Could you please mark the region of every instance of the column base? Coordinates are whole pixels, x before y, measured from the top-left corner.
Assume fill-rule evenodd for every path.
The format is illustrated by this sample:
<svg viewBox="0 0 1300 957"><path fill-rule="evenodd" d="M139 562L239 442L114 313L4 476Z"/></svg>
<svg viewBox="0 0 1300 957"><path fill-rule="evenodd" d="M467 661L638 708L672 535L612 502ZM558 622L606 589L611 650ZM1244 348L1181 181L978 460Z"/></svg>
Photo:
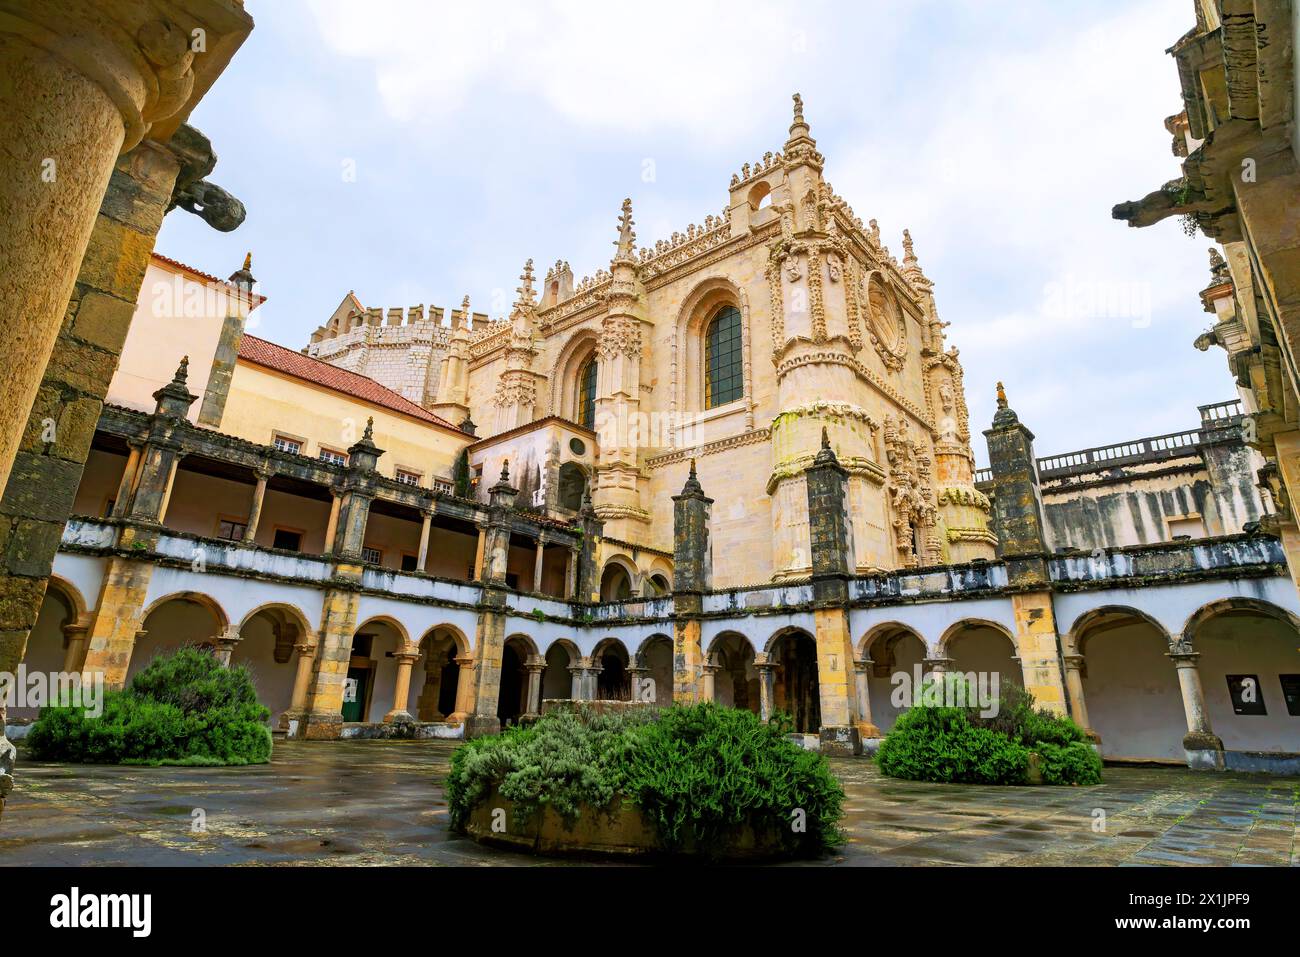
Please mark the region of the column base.
<svg viewBox="0 0 1300 957"><path fill-rule="evenodd" d="M473 738L499 734L501 730L501 724L499 718L494 715L471 714L465 717L464 724L464 739L469 740Z"/></svg>
<svg viewBox="0 0 1300 957"><path fill-rule="evenodd" d="M408 711L395 709L387 714L383 717L383 723L390 724L415 724L415 719Z"/></svg>
<svg viewBox="0 0 1300 957"><path fill-rule="evenodd" d="M1206 770L1223 771L1225 767L1225 756L1222 741L1215 734L1203 732L1190 732L1182 740L1188 767L1195 770Z"/></svg>
<svg viewBox="0 0 1300 957"><path fill-rule="evenodd" d="M820 753L826 756L850 757L862 755L862 743L858 727L854 726L824 726L820 728L819 737Z"/></svg>
<svg viewBox="0 0 1300 957"><path fill-rule="evenodd" d="M310 740L337 740L341 736L343 721L341 714L326 715L314 714L308 714L303 718L299 728L298 737Z"/></svg>

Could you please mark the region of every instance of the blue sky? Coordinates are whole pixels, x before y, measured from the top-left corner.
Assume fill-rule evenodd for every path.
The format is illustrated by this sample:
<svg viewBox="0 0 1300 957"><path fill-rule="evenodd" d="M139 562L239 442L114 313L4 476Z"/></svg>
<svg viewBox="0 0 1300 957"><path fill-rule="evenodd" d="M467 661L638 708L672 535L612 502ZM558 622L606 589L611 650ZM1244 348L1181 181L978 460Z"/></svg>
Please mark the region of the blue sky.
<svg viewBox="0 0 1300 957"><path fill-rule="evenodd" d="M792 91L800 91L832 185L864 220L877 218L887 245L901 258L901 232L910 228L953 344L960 348L974 427L991 422L995 381L1001 379L1042 455L1194 427L1197 405L1235 396L1221 351L1199 354L1190 341L1210 323L1196 296L1208 280L1205 238L1188 239L1173 220L1139 231L1110 219L1110 208L1179 175L1162 119L1180 108L1175 64L1163 51L1192 25L1192 0L994 3L977 0L862 2L451 3L440 0L247 0L258 27L190 120L211 137L220 160L212 179L245 201L249 216L239 231L221 235L182 211L166 218L158 251L224 277L250 248L266 304L255 333L298 349L351 288L367 306L457 305L468 292L477 311L507 312L523 261L569 260L578 278L608 265L621 199L633 197L639 244L647 245L723 209L731 173L785 141Z"/></svg>

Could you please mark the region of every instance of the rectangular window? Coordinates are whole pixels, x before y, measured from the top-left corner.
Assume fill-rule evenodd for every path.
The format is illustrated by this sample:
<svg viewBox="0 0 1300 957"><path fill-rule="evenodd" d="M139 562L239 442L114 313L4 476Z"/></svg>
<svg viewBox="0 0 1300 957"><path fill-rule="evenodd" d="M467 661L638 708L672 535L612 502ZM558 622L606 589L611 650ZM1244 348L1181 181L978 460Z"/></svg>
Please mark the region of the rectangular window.
<svg viewBox="0 0 1300 957"><path fill-rule="evenodd" d="M407 553L402 555L401 564L401 570L405 572L413 572L417 571L417 555Z"/></svg>
<svg viewBox="0 0 1300 957"><path fill-rule="evenodd" d="M395 477L398 482L409 485L415 486L419 486L421 481L421 473L398 468L395 472Z"/></svg>
<svg viewBox="0 0 1300 957"><path fill-rule="evenodd" d="M216 533L216 537L232 541L240 541L246 532L248 523L224 518L219 520Z"/></svg>
<svg viewBox="0 0 1300 957"><path fill-rule="evenodd" d="M318 454L318 458L323 461L339 465L347 465L347 455L325 447L321 447Z"/></svg>
<svg viewBox="0 0 1300 957"><path fill-rule="evenodd" d="M374 564L382 564L382 550L368 546L362 548L362 557L363 561Z"/></svg>
<svg viewBox="0 0 1300 957"><path fill-rule="evenodd" d="M1190 516L1168 520L1168 533L1171 540L1179 537L1186 536L1195 539L1206 537L1206 531L1203 520L1198 516Z"/></svg>
<svg viewBox="0 0 1300 957"><path fill-rule="evenodd" d="M302 442L282 435L276 434L273 439L272 446L278 450L294 454L301 454Z"/></svg>
<svg viewBox="0 0 1300 957"><path fill-rule="evenodd" d="M108 499L101 517L108 518L112 516L116 503L114 499Z"/></svg>
<svg viewBox="0 0 1300 957"><path fill-rule="evenodd" d="M274 548L292 551L300 551L302 543L302 532L287 529L277 528L274 533L273 544Z"/></svg>

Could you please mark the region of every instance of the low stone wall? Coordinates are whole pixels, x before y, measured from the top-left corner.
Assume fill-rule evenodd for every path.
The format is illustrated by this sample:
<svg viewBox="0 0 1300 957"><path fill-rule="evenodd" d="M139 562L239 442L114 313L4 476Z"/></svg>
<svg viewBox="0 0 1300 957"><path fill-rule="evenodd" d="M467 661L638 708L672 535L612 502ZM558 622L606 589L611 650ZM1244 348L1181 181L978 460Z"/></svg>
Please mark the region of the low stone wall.
<svg viewBox="0 0 1300 957"><path fill-rule="evenodd" d="M439 739L462 739L464 732L463 725L440 722L394 722L392 723L344 723L339 738L344 739L410 739L414 740Z"/></svg>

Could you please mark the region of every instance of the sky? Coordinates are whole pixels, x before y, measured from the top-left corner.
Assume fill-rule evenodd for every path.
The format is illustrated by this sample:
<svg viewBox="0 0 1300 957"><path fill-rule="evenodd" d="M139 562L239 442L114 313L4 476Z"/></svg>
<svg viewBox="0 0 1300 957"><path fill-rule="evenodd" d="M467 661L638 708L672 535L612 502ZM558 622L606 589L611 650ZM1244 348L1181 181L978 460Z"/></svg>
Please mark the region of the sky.
<svg viewBox="0 0 1300 957"><path fill-rule="evenodd" d="M1165 52L1193 23L1193 0L888 0L603 3L574 0L456 3L430 0L246 0L258 26L190 119L213 143L220 161L210 179L243 200L249 214L240 229L224 235L180 210L167 216L156 249L199 269L229 276L249 249L265 303L252 333L300 349L350 289L368 306L458 305L467 293L476 312L507 314L524 260L546 265L565 258L578 278L608 267L622 198L631 196L640 246L722 212L732 172L784 143L797 90L833 186L863 220L877 218L886 244L901 259L901 233L908 227L963 365L977 460L988 461L981 432L991 422L998 379L1044 455L1195 428L1200 405L1236 397L1222 352L1195 352L1191 340L1211 324L1196 295L1209 281L1206 237L1187 238L1175 219L1139 231L1110 218L1113 204L1143 196L1180 173L1162 120L1181 108L1175 63Z"/></svg>

